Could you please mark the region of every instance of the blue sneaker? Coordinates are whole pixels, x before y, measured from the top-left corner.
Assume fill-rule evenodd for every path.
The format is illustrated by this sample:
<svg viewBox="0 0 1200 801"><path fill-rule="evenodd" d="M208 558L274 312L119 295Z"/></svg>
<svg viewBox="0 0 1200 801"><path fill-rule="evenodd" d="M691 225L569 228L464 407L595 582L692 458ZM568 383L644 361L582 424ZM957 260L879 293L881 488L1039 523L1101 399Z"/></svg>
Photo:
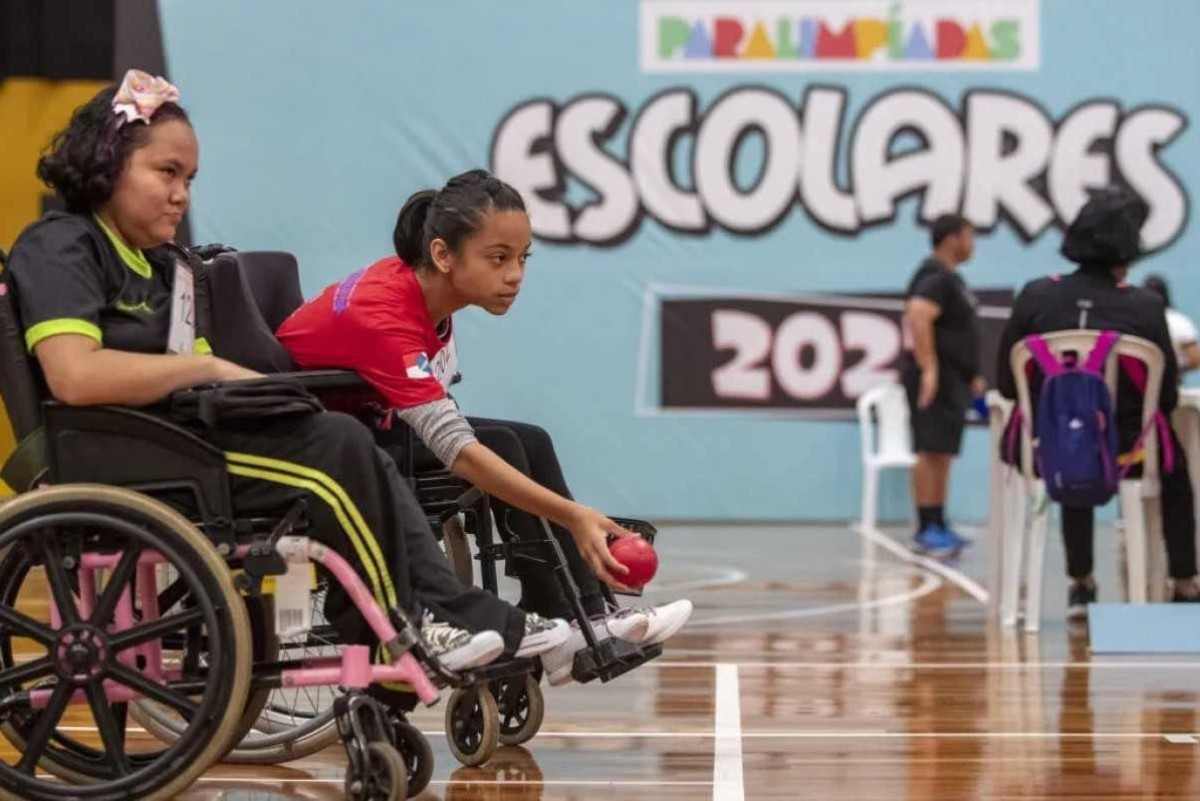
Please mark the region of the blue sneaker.
<svg viewBox="0 0 1200 801"><path fill-rule="evenodd" d="M972 544L972 540L963 536L947 525L943 529L949 536L953 540L957 543L957 548L961 550Z"/></svg>
<svg viewBox="0 0 1200 801"><path fill-rule="evenodd" d="M914 549L917 553L934 558L942 558L955 556L962 548L962 541L944 526L932 525L921 530L915 537Z"/></svg>

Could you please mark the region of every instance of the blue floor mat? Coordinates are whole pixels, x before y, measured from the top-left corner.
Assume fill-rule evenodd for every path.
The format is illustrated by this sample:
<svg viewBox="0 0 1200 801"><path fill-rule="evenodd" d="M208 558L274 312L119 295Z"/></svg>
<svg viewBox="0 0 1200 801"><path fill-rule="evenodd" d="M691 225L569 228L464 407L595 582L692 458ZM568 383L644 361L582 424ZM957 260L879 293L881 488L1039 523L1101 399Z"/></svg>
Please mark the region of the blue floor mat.
<svg viewBox="0 0 1200 801"><path fill-rule="evenodd" d="M1088 610L1091 651L1095 653L1124 654L1189 654L1200 653L1200 604L1092 604Z"/></svg>

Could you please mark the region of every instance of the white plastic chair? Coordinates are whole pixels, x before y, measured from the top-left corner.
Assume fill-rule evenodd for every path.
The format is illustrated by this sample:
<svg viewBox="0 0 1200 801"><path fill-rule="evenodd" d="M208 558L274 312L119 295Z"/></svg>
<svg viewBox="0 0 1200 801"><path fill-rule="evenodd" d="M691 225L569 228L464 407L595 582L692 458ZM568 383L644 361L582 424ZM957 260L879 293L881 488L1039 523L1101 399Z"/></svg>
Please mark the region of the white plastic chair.
<svg viewBox="0 0 1200 801"><path fill-rule="evenodd" d="M878 511L879 477L882 470L899 468L910 469L917 463L912 444L909 406L904 388L898 384L885 384L868 389L856 402L860 426L864 475L861 525L863 531L876 530Z"/></svg>
<svg viewBox="0 0 1200 801"><path fill-rule="evenodd" d="M1171 418L1172 427L1180 441L1191 471L1190 476L1194 495L1196 499L1195 508L1197 519L1200 519L1200 470L1193 466L1200 465L1200 389L1190 388L1182 388L1179 395L1179 403ZM1200 548L1200 528L1198 528L1197 543Z"/></svg>
<svg viewBox="0 0 1200 801"><path fill-rule="evenodd" d="M997 390L990 390L986 396L991 446L989 458L991 467L990 474L989 510L987 531L988 543L988 580L989 614L996 615L1000 608L1004 533L1007 519L1013 505L1012 490L1017 486L1012 468L1000 458L1003 438L1016 403L1005 398Z"/></svg>
<svg viewBox="0 0 1200 801"><path fill-rule="evenodd" d="M1002 580L1001 617L1003 625L1014 626L1020 613L1021 567L1026 564L1024 616L1026 632L1037 632L1040 628L1045 545L1048 514L1039 497L1044 489L1033 468L1033 443L1029 424L1032 406L1026 368L1033 356L1023 341L1013 347L1010 358L1018 393L1017 405L1023 420L1020 432L1020 466L1025 492L1019 493L1004 527L1005 542L1001 564ZM1143 363L1147 371L1146 389L1143 398L1142 425L1149 428L1145 441L1142 478L1121 480L1118 493L1125 531L1125 550L1130 602L1147 603L1148 555L1162 551L1158 429L1150 425L1158 408L1165 358L1153 342L1122 334L1105 364L1105 377L1111 396L1116 399L1119 356L1128 356ZM1066 353L1074 352L1085 359L1099 336L1099 331L1073 330L1042 335L1051 352L1060 359ZM1037 498L1039 507L1030 523L1028 534L1029 559L1025 560L1026 520L1031 498ZM1155 588L1156 597L1164 588Z"/></svg>

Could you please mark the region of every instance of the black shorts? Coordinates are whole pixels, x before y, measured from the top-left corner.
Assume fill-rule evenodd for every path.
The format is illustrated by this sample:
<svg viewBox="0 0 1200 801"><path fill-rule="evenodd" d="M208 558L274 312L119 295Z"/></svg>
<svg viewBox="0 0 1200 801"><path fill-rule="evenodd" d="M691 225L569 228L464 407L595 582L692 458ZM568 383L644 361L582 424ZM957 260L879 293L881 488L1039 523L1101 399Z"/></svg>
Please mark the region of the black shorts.
<svg viewBox="0 0 1200 801"><path fill-rule="evenodd" d="M960 451L967 414L972 402L970 383L951 372L940 372L938 391L933 402L924 409L917 408L920 383L920 370L914 367L904 371L903 379L911 411L911 421L915 452L957 456Z"/></svg>

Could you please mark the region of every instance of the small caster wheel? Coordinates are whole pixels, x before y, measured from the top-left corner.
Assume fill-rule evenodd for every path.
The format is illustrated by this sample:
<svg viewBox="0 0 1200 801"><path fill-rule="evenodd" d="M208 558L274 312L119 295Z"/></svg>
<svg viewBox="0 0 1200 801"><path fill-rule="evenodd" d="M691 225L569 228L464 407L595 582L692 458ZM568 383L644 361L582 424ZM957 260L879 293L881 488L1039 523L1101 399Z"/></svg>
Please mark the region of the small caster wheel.
<svg viewBox="0 0 1200 801"><path fill-rule="evenodd" d="M360 772L351 765L347 770L344 787L345 797L353 801L403 801L407 796L407 772L404 760L398 750L389 744L381 742L372 742L368 746L365 756L367 764L366 769Z"/></svg>
<svg viewBox="0 0 1200 801"><path fill-rule="evenodd" d="M499 742L507 746L521 745L532 739L540 729L544 718L544 699L540 685L532 675L526 675L497 680L491 684L491 689L496 700L499 714Z"/></svg>
<svg viewBox="0 0 1200 801"><path fill-rule="evenodd" d="M431 780L434 766L434 758L432 750L424 735L407 721L399 721L394 724L396 746L405 764L407 776L407 789L409 797L415 797L425 790Z"/></svg>
<svg viewBox="0 0 1200 801"><path fill-rule="evenodd" d="M499 728L498 711L495 699L487 686L461 688L454 691L447 704L445 719L446 736L450 750L457 760L466 767L479 767L490 760L499 744Z"/></svg>

